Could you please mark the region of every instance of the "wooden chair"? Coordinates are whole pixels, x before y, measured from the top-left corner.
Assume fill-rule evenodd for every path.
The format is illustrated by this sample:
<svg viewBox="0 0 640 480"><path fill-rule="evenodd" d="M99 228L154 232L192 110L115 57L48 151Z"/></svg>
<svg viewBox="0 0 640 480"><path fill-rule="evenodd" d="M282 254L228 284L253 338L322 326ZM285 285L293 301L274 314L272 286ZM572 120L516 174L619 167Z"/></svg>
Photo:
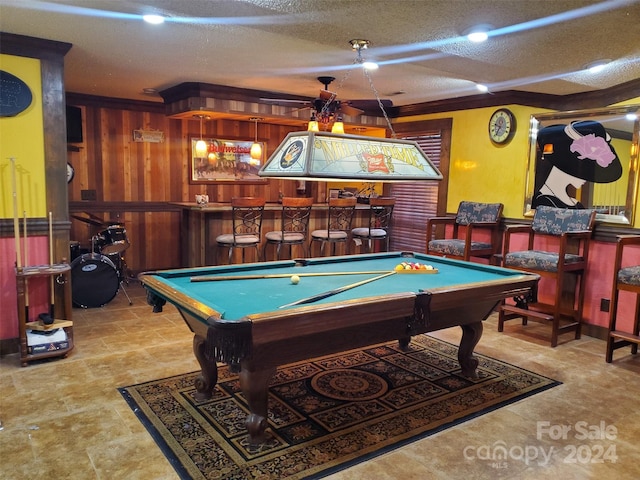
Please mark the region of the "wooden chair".
<svg viewBox="0 0 640 480"><path fill-rule="evenodd" d="M427 241L426 250L427 254L442 256L469 261L473 257L484 258L491 261L494 255L500 251L500 224L503 207L503 203L482 203L466 201L461 201L456 216L433 217L427 221ZM450 227L451 233L450 238L432 239L434 227L439 226Z"/></svg>
<svg viewBox="0 0 640 480"><path fill-rule="evenodd" d="M232 213L232 232L219 235L216 239L218 247L229 249L228 258L228 263L231 263L233 255L234 248L242 248L242 261L244 264L245 258L245 249L252 247L256 249L256 258L260 261L260 253L259 248L261 241L261 231L263 215L265 203L265 199L258 197L235 197L231 199Z"/></svg>
<svg viewBox="0 0 640 480"><path fill-rule="evenodd" d="M357 200L354 196L351 198L333 198L329 199L329 204L326 229L319 229L311 232L310 250L314 242L320 242L320 255L323 255L325 244L329 243L331 246L331 254L335 255L336 244L341 243L346 245L346 253L349 254L348 241L350 236L352 220Z"/></svg>
<svg viewBox="0 0 640 480"><path fill-rule="evenodd" d="M606 352L606 362L612 363L614 350L627 346L631 346L631 354L637 354L640 341L640 265L629 265L629 260L623 256L634 247L638 248L640 244L640 235L620 235L618 239L614 266L613 283L609 313L609 327ZM620 329L618 314L619 296L621 291L635 293L635 314L631 328L624 331Z"/></svg>
<svg viewBox="0 0 640 480"><path fill-rule="evenodd" d="M280 259L281 246L285 245L289 247L290 257L294 245L299 245L303 248L304 256L309 257L308 240L308 228L313 202L313 198L304 198L284 197L282 200L282 209L280 222L281 228L278 230L270 231L265 234L265 241L263 249L263 259L266 259L266 250L269 245L276 245L276 259Z"/></svg>
<svg viewBox="0 0 640 480"><path fill-rule="evenodd" d="M389 197L371 197L369 201L370 208L367 226L354 228L351 232L353 238L356 243L361 242L366 242L365 248L367 253L372 251L372 244L376 241L384 241L384 251L389 251L389 247L392 215L396 200Z"/></svg>
<svg viewBox="0 0 640 480"><path fill-rule="evenodd" d="M595 210L583 209L567 209L539 206L536 210L531 225L514 225L506 227L502 260L505 267L531 272L554 281L554 292L553 303L538 302L536 298L517 298L515 305L509 304L502 305L499 312L498 331L503 331L504 322L516 318L522 318L522 324L526 325L528 319L540 322L548 322L552 323L551 347L557 346L559 334L574 331L576 340L580 338L584 295L585 291L585 272L588 261L589 245L596 214ZM527 250L510 252L511 236L518 233L525 233L527 237Z"/></svg>

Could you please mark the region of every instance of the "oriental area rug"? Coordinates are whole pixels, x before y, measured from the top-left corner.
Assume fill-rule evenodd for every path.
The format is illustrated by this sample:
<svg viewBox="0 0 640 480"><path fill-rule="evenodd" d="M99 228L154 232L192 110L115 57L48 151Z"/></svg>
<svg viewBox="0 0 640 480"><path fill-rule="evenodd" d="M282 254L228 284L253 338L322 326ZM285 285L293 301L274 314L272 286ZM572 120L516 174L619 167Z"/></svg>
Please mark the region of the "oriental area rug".
<svg viewBox="0 0 640 480"><path fill-rule="evenodd" d="M249 448L244 422L248 411L239 386L238 377L225 366L219 367L219 378L212 399L200 402L194 399L196 372L120 388L120 392L149 432L182 479L317 479L448 428L560 384L556 381L495 359L476 354L479 361L478 378L471 380L460 375L456 346L426 335L414 336L407 350L401 350L396 341L279 367L269 387L269 441L256 448Z"/></svg>

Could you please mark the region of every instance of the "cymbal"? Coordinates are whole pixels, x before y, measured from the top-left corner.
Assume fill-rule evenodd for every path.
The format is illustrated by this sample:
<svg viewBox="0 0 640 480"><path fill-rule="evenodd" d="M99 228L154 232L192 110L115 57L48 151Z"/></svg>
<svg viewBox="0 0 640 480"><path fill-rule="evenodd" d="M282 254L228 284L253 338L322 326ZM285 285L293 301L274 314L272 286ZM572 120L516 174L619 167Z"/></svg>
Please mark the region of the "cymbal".
<svg viewBox="0 0 640 480"><path fill-rule="evenodd" d="M105 225L104 221L101 220L96 217L92 218L84 217L72 214L71 217L80 221L91 225L100 227L104 227Z"/></svg>

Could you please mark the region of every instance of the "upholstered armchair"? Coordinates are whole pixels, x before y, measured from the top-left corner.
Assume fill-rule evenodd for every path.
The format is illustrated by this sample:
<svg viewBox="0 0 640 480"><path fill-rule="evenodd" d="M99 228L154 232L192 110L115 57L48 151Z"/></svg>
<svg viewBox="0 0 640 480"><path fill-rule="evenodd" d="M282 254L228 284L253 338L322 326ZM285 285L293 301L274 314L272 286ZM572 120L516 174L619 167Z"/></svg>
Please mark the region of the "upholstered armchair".
<svg viewBox="0 0 640 480"><path fill-rule="evenodd" d="M517 298L515 305L505 303L499 310L498 331L503 331L504 322L516 318L522 318L522 324L526 325L528 320L552 323L551 347L557 346L559 334L573 331L576 339L580 338L584 296L585 274L588 261L589 246L596 214L595 210L583 209L568 209L539 206L536 210L531 225L510 225L505 230L502 260L505 267L539 274L543 278L551 279L553 283L553 299L549 302L540 302L535 298ZM511 251L514 234L525 234L527 242L525 250Z"/></svg>
<svg viewBox="0 0 640 480"><path fill-rule="evenodd" d="M469 261L473 257L477 257L491 260L494 254L498 253L500 248L500 224L503 207L503 203L483 203L467 201L461 201L456 216L433 217L427 221L427 238L426 253ZM450 238L433 239L434 227L444 227L445 232L450 229Z"/></svg>

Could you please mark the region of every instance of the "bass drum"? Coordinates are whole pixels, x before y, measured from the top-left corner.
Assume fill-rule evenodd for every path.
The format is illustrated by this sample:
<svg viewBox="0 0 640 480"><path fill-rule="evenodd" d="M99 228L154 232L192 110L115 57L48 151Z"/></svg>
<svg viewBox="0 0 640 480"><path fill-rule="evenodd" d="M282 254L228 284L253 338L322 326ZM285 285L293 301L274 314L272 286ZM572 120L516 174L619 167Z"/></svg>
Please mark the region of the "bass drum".
<svg viewBox="0 0 640 480"><path fill-rule="evenodd" d="M92 253L87 253L75 259L71 265L72 293L73 305L85 308L91 308L103 306L112 300L118 292L119 284L119 280L118 273L114 264L109 258L103 255Z"/></svg>

